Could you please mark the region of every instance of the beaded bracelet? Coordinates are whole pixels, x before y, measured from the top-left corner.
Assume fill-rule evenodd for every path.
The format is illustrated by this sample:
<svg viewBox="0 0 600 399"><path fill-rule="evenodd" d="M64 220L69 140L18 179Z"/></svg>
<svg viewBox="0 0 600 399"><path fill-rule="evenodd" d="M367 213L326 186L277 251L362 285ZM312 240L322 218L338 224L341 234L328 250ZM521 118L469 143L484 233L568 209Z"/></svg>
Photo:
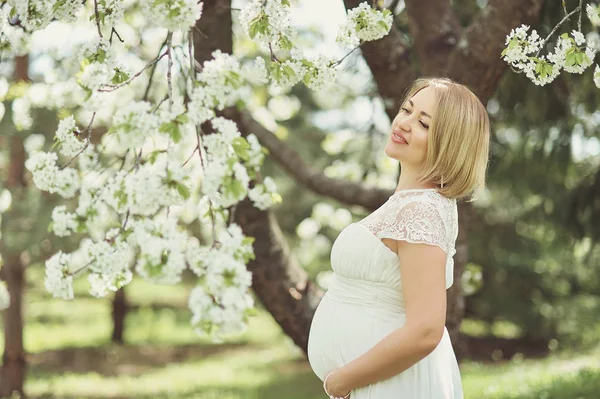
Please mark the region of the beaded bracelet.
<svg viewBox="0 0 600 399"><path fill-rule="evenodd" d="M333 373L334 372L330 372L325 378L323 382L323 388L325 392L329 397L331 399L347 399L349 396L351 392L342 397L336 397L332 395L331 396L327 390L326 385L327 378L328 379Z"/></svg>

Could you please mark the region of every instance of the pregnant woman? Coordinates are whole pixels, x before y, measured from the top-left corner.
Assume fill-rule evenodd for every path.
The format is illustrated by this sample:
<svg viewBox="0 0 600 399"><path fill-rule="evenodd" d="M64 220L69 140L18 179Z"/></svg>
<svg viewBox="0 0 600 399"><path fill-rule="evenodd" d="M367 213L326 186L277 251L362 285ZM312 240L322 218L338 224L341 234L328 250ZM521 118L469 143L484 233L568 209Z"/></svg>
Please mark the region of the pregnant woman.
<svg viewBox="0 0 600 399"><path fill-rule="evenodd" d="M463 399L463 393L459 368L445 324L446 310L446 291L453 283L453 258L458 230L457 199L473 198L475 190L484 186L488 158L489 136L489 120L484 106L468 88L450 79L419 79L413 83L392 125L384 153L400 162L401 172L395 193L379 208L362 220L343 229L333 244L331 255L333 274L328 290L318 306L311 325L308 346L308 359L313 370L324 383L325 392L332 398L373 399Z"/></svg>

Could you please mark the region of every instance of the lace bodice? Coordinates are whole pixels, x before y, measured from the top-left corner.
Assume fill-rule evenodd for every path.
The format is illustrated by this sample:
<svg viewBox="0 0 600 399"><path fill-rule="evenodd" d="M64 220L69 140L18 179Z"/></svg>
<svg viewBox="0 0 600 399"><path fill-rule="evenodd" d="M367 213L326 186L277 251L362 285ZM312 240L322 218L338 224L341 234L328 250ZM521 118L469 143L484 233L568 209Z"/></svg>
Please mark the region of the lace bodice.
<svg viewBox="0 0 600 399"><path fill-rule="evenodd" d="M425 243L440 246L451 258L455 252L455 242L458 231L458 218L456 206L456 201L444 197L434 189L420 189L399 191L392 195L387 202L371 214L359 222L365 226L378 238L389 238L397 240L403 240L413 243Z"/></svg>
<svg viewBox="0 0 600 399"><path fill-rule="evenodd" d="M453 257L456 252L455 244L458 233L458 216L456 200L444 197L434 189L416 189L412 190L402 190L393 194L386 203L358 223L364 226L378 239L387 238L407 241L413 243L424 243L438 246L447 253L446 267L450 281L448 285L452 285L453 264Z"/></svg>

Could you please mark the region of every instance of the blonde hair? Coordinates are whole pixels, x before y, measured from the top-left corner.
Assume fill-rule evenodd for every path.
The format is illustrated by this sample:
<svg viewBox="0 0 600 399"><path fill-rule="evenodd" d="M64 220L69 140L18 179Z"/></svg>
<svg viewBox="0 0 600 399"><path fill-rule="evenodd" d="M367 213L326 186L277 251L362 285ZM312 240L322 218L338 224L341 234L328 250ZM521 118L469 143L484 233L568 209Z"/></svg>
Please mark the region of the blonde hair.
<svg viewBox="0 0 600 399"><path fill-rule="evenodd" d="M440 193L449 198L466 198L475 199L476 190L484 188L489 154L490 126L489 118L485 107L473 92L465 86L446 78L420 78L413 83L406 94L403 104L425 87L431 87L436 93L437 109L429 127L427 150L421 181L436 184Z"/></svg>

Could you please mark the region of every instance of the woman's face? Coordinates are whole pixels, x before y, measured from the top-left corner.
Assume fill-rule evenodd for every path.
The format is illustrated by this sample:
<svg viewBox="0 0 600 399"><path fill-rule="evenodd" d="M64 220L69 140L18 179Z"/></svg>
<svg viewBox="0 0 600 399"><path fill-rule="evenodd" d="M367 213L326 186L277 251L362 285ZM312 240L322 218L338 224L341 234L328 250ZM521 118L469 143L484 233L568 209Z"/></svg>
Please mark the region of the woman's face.
<svg viewBox="0 0 600 399"><path fill-rule="evenodd" d="M391 133L385 148L385 152L388 156L401 162L405 168L407 166L419 168L424 164L426 156L429 126L435 116L436 106L436 95L433 89L427 87L422 89L402 105L398 113L392 122Z"/></svg>

